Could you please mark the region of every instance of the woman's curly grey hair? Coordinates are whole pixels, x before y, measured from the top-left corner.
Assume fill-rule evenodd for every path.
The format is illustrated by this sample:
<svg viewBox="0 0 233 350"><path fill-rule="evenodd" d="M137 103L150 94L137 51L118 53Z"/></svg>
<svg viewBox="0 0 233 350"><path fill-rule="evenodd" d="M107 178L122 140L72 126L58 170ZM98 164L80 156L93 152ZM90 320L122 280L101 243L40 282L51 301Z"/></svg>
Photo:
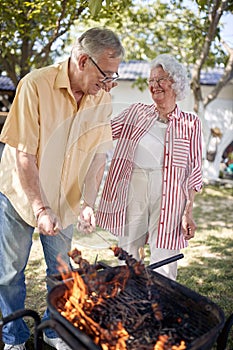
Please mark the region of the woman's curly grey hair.
<svg viewBox="0 0 233 350"><path fill-rule="evenodd" d="M150 66L151 70L152 70L157 67L161 66L169 75L173 80L174 82L172 86L173 89L176 95L176 100L178 101L183 100L186 96L189 90L189 82L186 69L184 65L180 63L172 56L168 54L162 54L157 56L153 61L152 59Z"/></svg>

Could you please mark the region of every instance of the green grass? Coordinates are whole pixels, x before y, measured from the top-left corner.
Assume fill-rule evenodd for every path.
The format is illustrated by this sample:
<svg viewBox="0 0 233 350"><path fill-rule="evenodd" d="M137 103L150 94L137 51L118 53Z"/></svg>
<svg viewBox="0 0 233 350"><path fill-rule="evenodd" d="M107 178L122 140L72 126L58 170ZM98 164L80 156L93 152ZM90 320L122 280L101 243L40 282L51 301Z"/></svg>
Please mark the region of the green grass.
<svg viewBox="0 0 233 350"><path fill-rule="evenodd" d="M233 212L233 196L232 189L223 189L209 186L205 188L202 193L197 195L195 203L194 216L198 225L198 229L195 238L189 242L189 247L183 250L185 257L180 263L177 281L200 294L206 296L218 305L224 312L226 319L233 313ZM233 350L233 330L229 336L228 349Z"/></svg>
<svg viewBox="0 0 233 350"><path fill-rule="evenodd" d="M194 239L189 241L189 246L183 250L184 258L179 261L178 277L177 281L183 285L200 294L207 297L218 305L224 312L226 318L233 313L233 202L233 190L219 187L208 186L203 189L202 193L196 195L194 211L194 215L198 228ZM31 257L26 271L28 292L26 307L38 311L41 317L46 306L45 273L44 274L45 267L42 256L42 252L39 249L40 246L36 240L34 252ZM99 237L94 234L87 236L76 233L74 239L73 245L79 247L83 253L83 257L93 263L96 259L101 260L111 265L116 265L116 260L111 251L107 249L108 245ZM115 241L112 235L99 231L113 245ZM227 350L233 350L233 332L232 330ZM31 337L26 347L30 350L33 349L33 337ZM147 246L146 252L147 254L146 260L147 264L149 260L149 250ZM33 326L30 320L29 325L33 334ZM51 348L46 345L45 350ZM216 349L216 344L212 349ZM0 345L0 349L4 348Z"/></svg>

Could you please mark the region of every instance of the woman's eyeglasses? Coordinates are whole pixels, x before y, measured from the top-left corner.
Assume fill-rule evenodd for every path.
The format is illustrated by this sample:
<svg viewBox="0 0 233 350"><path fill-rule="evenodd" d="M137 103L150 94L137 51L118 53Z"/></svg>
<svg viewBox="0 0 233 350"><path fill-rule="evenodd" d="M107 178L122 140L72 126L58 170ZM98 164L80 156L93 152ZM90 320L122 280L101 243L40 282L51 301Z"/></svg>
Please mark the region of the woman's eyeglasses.
<svg viewBox="0 0 233 350"><path fill-rule="evenodd" d="M157 79L153 78L148 80L148 85L150 86L154 86L156 82L159 86L164 84L166 82L164 81L170 80L172 79L168 76L169 77L162 77Z"/></svg>

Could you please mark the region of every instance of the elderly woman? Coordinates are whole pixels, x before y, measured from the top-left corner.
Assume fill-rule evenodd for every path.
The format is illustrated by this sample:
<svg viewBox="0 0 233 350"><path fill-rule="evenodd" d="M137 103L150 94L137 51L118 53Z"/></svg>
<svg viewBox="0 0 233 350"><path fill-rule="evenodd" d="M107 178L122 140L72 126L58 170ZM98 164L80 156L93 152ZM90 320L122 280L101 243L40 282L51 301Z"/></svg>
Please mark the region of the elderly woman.
<svg viewBox="0 0 233 350"><path fill-rule="evenodd" d="M201 124L199 119L195 114L183 111L178 107L177 102L185 97L188 83L185 67L170 55L162 54L152 61L148 85L154 103L150 105L139 103L133 104L112 121L112 129L113 139L117 140L116 147L104 187L97 215L97 222L100 227L108 230L119 237L119 246L133 255L136 259L140 259L139 248L144 246L148 239L150 247L150 264L159 261L179 253L181 248L186 248L188 240L194 236L196 227L192 212L195 192L200 191L202 186L201 163ZM175 281L177 274L177 263L173 262L155 270Z"/></svg>

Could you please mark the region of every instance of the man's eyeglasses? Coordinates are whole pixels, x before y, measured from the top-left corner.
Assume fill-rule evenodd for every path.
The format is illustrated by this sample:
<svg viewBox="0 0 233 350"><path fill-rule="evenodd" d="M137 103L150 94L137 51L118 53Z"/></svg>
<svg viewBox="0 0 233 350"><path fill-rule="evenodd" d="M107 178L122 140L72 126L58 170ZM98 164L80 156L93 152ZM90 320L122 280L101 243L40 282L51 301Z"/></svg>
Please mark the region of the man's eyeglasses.
<svg viewBox="0 0 233 350"><path fill-rule="evenodd" d="M162 78L154 79L156 78L150 79L148 81L148 85L150 86L154 86L156 82L159 86L164 83L165 83L166 80L171 80L171 78L169 77L160 77Z"/></svg>
<svg viewBox="0 0 233 350"><path fill-rule="evenodd" d="M119 78L119 74L116 72L111 75L113 76L106 76L108 75L104 72L102 70L94 60L89 56L89 58L91 61L99 71L104 77L101 81L103 83L107 83L117 80Z"/></svg>

